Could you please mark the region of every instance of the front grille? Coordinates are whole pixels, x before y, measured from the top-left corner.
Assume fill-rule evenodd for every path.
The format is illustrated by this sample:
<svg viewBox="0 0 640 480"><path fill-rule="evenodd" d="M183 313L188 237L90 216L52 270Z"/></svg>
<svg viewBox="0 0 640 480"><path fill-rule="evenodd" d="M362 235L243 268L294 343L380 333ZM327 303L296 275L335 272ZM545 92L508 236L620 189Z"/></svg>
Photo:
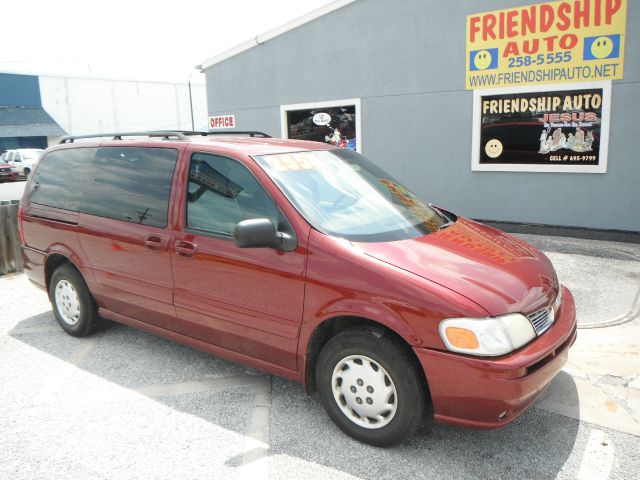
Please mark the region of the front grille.
<svg viewBox="0 0 640 480"><path fill-rule="evenodd" d="M527 316L532 324L538 336L540 335L550 328L554 321L554 316L552 308L545 308Z"/></svg>
<svg viewBox="0 0 640 480"><path fill-rule="evenodd" d="M11 171L11 169L9 168L0 168L0 172L5 173L5 172L7 173Z"/></svg>

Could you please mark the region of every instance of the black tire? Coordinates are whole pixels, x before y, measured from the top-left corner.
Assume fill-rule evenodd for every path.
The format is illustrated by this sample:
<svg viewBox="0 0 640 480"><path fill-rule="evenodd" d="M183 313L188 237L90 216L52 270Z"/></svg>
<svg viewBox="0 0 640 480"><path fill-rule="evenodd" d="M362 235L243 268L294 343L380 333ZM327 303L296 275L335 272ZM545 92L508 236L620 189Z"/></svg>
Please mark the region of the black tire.
<svg viewBox="0 0 640 480"><path fill-rule="evenodd" d="M407 348L384 331L373 328L346 329L327 342L320 353L316 366L316 386L325 409L331 418L343 432L360 441L379 447L389 446L412 437L424 419L426 403L426 387ZM349 403L360 398L359 405L356 409L364 407L362 399L369 403L370 399L367 388L367 376L363 384L358 377L357 384L349 385L349 390L354 395L337 393L342 407L334 396L333 373L337 366L350 358L349 362L358 362L358 356L367 357L374 361L369 363L370 369L379 366L383 370L376 370L373 379L381 371L386 383L388 379L397 394L391 401L383 401L382 405L395 403L395 413L386 417L379 421L381 426L363 426L355 422L377 421L373 418L360 416L355 409L350 409ZM350 367L337 370L340 378L336 378L336 388L341 390L343 381L342 372L347 372ZM380 402L373 399L372 408L378 408ZM351 419L343 410L351 411ZM354 372L362 367L354 366ZM384 370L388 376L384 376Z"/></svg>
<svg viewBox="0 0 640 480"><path fill-rule="evenodd" d="M25 178L27 178L31 172L30 168L25 167L23 171L23 174Z"/></svg>
<svg viewBox="0 0 640 480"><path fill-rule="evenodd" d="M80 273L71 264L63 264L56 269L51 278L49 288L49 297L52 305L54 316L65 332L76 337L83 337L92 333L98 328L100 321L97 311L97 306L86 285ZM70 299L61 292L57 298L56 294L56 288L64 289L67 293L75 291L78 297ZM76 301L79 308L76 315L71 315L69 309L65 309L65 304L76 306Z"/></svg>

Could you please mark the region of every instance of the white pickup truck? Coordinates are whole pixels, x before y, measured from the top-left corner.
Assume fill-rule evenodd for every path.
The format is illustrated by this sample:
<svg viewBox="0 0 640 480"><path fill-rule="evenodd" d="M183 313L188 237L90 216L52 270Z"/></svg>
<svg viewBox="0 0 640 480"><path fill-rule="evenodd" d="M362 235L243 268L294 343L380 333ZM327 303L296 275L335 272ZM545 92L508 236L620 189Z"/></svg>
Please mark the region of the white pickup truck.
<svg viewBox="0 0 640 480"><path fill-rule="evenodd" d="M31 172L38 161L43 151L42 149L18 149L14 150L9 150L2 154L2 159L7 163L14 166L20 175L28 176Z"/></svg>

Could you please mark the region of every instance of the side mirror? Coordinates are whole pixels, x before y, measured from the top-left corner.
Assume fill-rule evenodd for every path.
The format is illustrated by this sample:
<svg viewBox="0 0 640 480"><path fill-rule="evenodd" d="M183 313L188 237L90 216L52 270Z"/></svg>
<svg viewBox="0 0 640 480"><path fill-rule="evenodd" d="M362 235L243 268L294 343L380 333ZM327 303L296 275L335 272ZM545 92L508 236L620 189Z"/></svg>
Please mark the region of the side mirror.
<svg viewBox="0 0 640 480"><path fill-rule="evenodd" d="M241 248L273 248L285 251L291 251L295 249L297 245L296 239L290 235L286 233L276 231L274 224L268 218L257 218L242 221L237 224L234 230L234 241L235 245Z"/></svg>

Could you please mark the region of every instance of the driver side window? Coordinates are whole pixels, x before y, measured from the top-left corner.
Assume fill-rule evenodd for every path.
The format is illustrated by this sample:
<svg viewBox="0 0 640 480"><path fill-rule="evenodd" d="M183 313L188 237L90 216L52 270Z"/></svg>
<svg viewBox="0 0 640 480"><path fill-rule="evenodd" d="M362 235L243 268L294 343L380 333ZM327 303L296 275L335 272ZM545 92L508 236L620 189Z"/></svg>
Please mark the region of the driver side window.
<svg viewBox="0 0 640 480"><path fill-rule="evenodd" d="M225 236L232 236L236 225L243 220L255 218L269 218L277 228L286 221L278 208L261 185L246 167L239 162L226 157L208 154L196 153L191 158L189 170L187 208L186 216L187 228L203 231Z"/></svg>

